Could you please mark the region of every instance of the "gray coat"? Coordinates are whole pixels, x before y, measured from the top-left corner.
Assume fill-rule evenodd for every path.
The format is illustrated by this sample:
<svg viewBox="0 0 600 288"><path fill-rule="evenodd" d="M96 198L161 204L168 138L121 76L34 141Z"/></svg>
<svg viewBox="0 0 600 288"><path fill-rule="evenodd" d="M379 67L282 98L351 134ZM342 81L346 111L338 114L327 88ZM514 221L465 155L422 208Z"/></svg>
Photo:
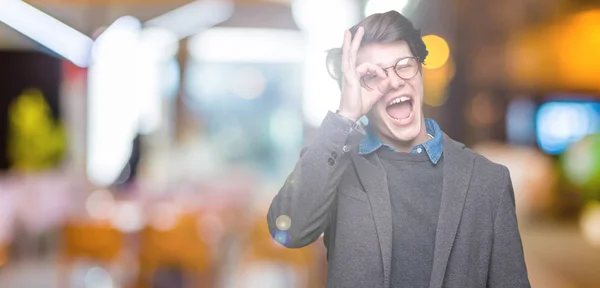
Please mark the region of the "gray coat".
<svg viewBox="0 0 600 288"><path fill-rule="evenodd" d="M376 152L363 156L357 154L358 147L365 134L362 128L353 126L333 113L329 113L320 128L316 139L304 149L294 169L272 202L267 217L269 229L273 236L289 248L299 248L312 243L324 233L328 264L327 287L368 287L389 288L392 248L392 214L386 174ZM434 251L434 260L429 288L448 287L530 287L515 211L515 199L508 168L492 162L443 134L443 190ZM280 215L287 215L291 221L289 229L282 231L278 229L276 222Z"/></svg>

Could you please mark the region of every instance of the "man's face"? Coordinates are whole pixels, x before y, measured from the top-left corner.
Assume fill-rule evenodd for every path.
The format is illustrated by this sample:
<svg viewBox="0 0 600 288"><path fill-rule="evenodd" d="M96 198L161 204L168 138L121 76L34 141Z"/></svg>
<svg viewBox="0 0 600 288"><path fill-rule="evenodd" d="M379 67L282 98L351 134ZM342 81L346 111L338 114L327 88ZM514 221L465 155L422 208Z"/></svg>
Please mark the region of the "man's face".
<svg viewBox="0 0 600 288"><path fill-rule="evenodd" d="M357 57L357 66L366 61L386 69L387 78L381 80L377 88L384 96L375 104L367 115L370 124L384 142L392 144L400 142L412 146L419 136L424 133L423 106L423 80L419 62L412 60L418 67L418 72L411 78L406 80L398 76L408 77L399 70L398 74L394 72L394 66L400 59L413 56L408 45L405 41L390 43L380 43L368 44L360 48ZM402 62L397 66L398 70L410 63Z"/></svg>

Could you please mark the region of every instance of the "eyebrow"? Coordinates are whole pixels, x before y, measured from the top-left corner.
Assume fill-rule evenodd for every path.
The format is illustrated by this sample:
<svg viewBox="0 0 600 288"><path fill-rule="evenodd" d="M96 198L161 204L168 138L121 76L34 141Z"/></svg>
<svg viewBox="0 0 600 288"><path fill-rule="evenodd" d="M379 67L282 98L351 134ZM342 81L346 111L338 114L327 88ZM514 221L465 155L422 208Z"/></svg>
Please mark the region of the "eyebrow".
<svg viewBox="0 0 600 288"><path fill-rule="evenodd" d="M400 59L412 57L413 56L403 56L398 58L393 61L394 64L388 65L386 65L384 66L383 63L376 63L375 65L382 67L392 67L393 66L397 64L395 63L398 63Z"/></svg>

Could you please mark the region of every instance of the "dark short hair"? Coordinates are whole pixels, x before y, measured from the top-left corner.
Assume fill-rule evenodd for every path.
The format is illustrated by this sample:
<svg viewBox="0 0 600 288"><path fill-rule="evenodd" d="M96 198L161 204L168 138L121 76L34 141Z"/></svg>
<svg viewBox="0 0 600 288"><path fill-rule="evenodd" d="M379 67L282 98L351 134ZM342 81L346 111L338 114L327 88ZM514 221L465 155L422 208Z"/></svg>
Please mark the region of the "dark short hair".
<svg viewBox="0 0 600 288"><path fill-rule="evenodd" d="M367 17L349 29L353 37L361 25L365 29L365 33L360 46L362 46L373 43L391 43L399 41L406 41L414 57L418 57L419 61L423 64L428 54L425 43L423 42L420 30L415 28L411 21L397 11L392 10L384 13L373 14ZM328 71L331 77L335 79L340 87L342 83L341 59L342 53L342 48L334 48L327 51L326 63Z"/></svg>

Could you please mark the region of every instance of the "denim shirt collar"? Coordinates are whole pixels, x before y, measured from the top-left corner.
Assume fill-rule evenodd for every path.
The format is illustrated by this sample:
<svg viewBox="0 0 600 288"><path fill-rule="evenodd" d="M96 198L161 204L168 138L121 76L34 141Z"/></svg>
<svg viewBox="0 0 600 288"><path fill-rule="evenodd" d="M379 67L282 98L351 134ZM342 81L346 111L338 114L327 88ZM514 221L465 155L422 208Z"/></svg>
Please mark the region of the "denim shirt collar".
<svg viewBox="0 0 600 288"><path fill-rule="evenodd" d="M442 132L438 124L433 119L425 118L426 132L433 137L433 138L424 143L416 146L411 149L411 153L419 153L419 151L425 150L430 160L433 164L437 164L442 155L443 150L442 141ZM369 154L383 147L390 150L395 151L391 146L383 143L368 124L365 128L366 136L359 146L359 154L364 155Z"/></svg>

